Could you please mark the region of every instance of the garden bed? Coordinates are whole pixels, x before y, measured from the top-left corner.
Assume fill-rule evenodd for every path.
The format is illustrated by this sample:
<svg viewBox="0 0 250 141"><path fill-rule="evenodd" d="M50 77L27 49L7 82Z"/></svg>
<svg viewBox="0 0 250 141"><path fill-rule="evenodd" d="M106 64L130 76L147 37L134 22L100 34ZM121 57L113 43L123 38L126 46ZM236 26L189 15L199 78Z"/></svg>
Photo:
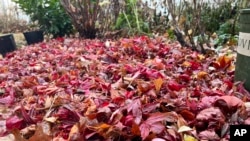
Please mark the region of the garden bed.
<svg viewBox="0 0 250 141"><path fill-rule="evenodd" d="M178 140L229 140L229 125L236 124L249 124L250 93L245 90L241 82L233 83L235 54L224 54L219 56L215 54L203 55L186 48L181 47L177 42L172 42L163 37L150 38L146 36L141 37L125 38L114 41L67 39L60 38L22 48L8 54L5 58L0 60L1 126L1 136L11 133L18 140L27 140L31 141L38 140L88 140Z"/></svg>

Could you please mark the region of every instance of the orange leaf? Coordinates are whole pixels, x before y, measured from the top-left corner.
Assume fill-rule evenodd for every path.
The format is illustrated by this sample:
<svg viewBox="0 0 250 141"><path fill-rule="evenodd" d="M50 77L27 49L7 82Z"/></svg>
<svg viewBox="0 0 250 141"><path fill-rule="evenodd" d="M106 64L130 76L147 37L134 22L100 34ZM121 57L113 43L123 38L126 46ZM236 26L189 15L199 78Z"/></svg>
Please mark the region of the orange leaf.
<svg viewBox="0 0 250 141"><path fill-rule="evenodd" d="M114 127L110 125L105 123L103 123L96 126L90 126L89 128L96 131L97 132L101 135L105 137L106 138L107 138L112 135L112 131L114 131L113 128Z"/></svg>
<svg viewBox="0 0 250 141"><path fill-rule="evenodd" d="M105 123L103 123L96 126L90 128L92 128L99 132L103 132L108 130L108 129L112 126Z"/></svg>
<svg viewBox="0 0 250 141"><path fill-rule="evenodd" d="M154 81L155 88L157 93L159 93L160 90L163 83L163 82L162 78L159 78L155 80Z"/></svg>
<svg viewBox="0 0 250 141"><path fill-rule="evenodd" d="M225 56L220 56L217 61L218 61L219 65L220 63L220 68L225 68L229 66L230 66L231 62L233 59L231 56L229 56L223 55Z"/></svg>
<svg viewBox="0 0 250 141"><path fill-rule="evenodd" d="M144 93L148 91L152 88L150 84L145 82L138 82L138 90L140 93Z"/></svg>
<svg viewBox="0 0 250 141"><path fill-rule="evenodd" d="M194 114L191 112L187 110L182 110L180 113L184 119L191 121L195 119L195 114Z"/></svg>
<svg viewBox="0 0 250 141"><path fill-rule="evenodd" d="M43 124L39 124L36 129L35 134L28 140L31 141L48 141L52 140L52 137L45 133L44 132L42 125ZM47 128L46 126L45 128Z"/></svg>
<svg viewBox="0 0 250 141"><path fill-rule="evenodd" d="M186 61L185 62L184 61L182 65L185 67L190 67L192 64L190 62Z"/></svg>
<svg viewBox="0 0 250 141"><path fill-rule="evenodd" d="M100 125L99 128L101 129L105 129L110 128L110 125L104 123Z"/></svg>
<svg viewBox="0 0 250 141"><path fill-rule="evenodd" d="M198 80L199 79L202 79L206 77L208 74L208 73L204 71L200 71L197 75Z"/></svg>
<svg viewBox="0 0 250 141"><path fill-rule="evenodd" d="M133 135L135 135L140 136L141 134L141 132L138 125L134 123L133 123L131 131Z"/></svg>
<svg viewBox="0 0 250 141"><path fill-rule="evenodd" d="M15 129L10 132L14 135L15 141L27 141L27 140L23 138L23 137L18 129Z"/></svg>

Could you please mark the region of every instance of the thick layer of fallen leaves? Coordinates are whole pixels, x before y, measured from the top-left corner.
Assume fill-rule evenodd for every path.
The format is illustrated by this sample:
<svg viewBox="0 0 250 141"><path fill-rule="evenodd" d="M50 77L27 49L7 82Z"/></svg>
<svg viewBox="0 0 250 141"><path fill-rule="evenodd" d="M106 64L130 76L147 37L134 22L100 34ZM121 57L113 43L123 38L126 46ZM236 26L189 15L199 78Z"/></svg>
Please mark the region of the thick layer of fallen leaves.
<svg viewBox="0 0 250 141"><path fill-rule="evenodd" d="M1 119L0 134L4 136L11 133L18 140L30 141L43 139L56 141L61 140L79 141L84 140L129 140L178 141L215 140L229 140L229 124L245 124L250 123L250 108L249 103L250 95L243 87L242 83L233 83L235 58L229 55L217 56L206 56L182 47L176 43L170 43L162 37L152 39L142 36L115 41L67 39L53 40L49 42L32 45L9 54L5 58L0 60L0 101Z"/></svg>

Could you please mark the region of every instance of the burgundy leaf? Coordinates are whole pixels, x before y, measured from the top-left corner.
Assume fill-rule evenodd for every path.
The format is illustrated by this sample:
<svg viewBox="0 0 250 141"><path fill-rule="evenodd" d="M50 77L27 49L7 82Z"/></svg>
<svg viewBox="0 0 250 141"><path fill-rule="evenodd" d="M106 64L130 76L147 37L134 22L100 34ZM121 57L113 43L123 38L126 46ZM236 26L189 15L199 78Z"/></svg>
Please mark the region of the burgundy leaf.
<svg viewBox="0 0 250 141"><path fill-rule="evenodd" d="M126 126L132 127L132 126L134 122L134 117L132 115L128 115L126 116L121 119L122 123Z"/></svg>
<svg viewBox="0 0 250 141"><path fill-rule="evenodd" d="M181 74L179 77L180 79L186 82L188 82L192 79L191 78L189 75L185 74Z"/></svg>
<svg viewBox="0 0 250 141"><path fill-rule="evenodd" d="M13 116L7 119L6 120L6 127L8 130L19 129L19 130L23 127L24 121L24 120L16 116Z"/></svg>
<svg viewBox="0 0 250 141"><path fill-rule="evenodd" d="M168 87L170 90L179 91L183 88L183 86L175 81L169 81L168 83Z"/></svg>
<svg viewBox="0 0 250 141"><path fill-rule="evenodd" d="M74 122L80 121L79 120L79 116L75 113L66 108L59 108L59 109L55 115L54 116L59 118L59 120L68 120Z"/></svg>
<svg viewBox="0 0 250 141"><path fill-rule="evenodd" d="M23 117L26 122L26 123L33 124L35 123L33 120L30 116L29 114L28 116L28 114L24 108L23 104L22 106L21 104L21 112Z"/></svg>

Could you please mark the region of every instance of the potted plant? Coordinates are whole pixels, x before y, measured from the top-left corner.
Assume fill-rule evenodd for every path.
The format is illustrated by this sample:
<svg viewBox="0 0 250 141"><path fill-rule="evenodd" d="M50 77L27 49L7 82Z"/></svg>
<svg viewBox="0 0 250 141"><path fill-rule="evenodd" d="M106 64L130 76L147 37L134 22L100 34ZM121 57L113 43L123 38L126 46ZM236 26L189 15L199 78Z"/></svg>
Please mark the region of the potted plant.
<svg viewBox="0 0 250 141"><path fill-rule="evenodd" d="M14 39L13 34L8 34L6 35L1 35L0 38L0 53L3 57L4 56L9 52L13 52L12 51L16 50L16 44Z"/></svg>
<svg viewBox="0 0 250 141"><path fill-rule="evenodd" d="M42 42L44 39L43 31L41 30L35 30L33 31L28 31L23 33L24 36L26 40L28 45L40 42Z"/></svg>
<svg viewBox="0 0 250 141"><path fill-rule="evenodd" d="M20 9L24 11L27 15L29 15L32 22L37 22L37 23L39 27L39 31L35 31L35 33L31 33L33 37L37 37L39 38L35 40L39 41L43 40L42 33L43 33L49 36L52 36L53 38L62 37L66 35L70 35L73 31L73 27L71 21L69 17L66 13L64 9L61 5L59 0L12 0L19 5ZM23 36L28 37L28 32L25 32ZM29 41L27 40L27 41L29 45ZM33 38L32 40L35 41Z"/></svg>

